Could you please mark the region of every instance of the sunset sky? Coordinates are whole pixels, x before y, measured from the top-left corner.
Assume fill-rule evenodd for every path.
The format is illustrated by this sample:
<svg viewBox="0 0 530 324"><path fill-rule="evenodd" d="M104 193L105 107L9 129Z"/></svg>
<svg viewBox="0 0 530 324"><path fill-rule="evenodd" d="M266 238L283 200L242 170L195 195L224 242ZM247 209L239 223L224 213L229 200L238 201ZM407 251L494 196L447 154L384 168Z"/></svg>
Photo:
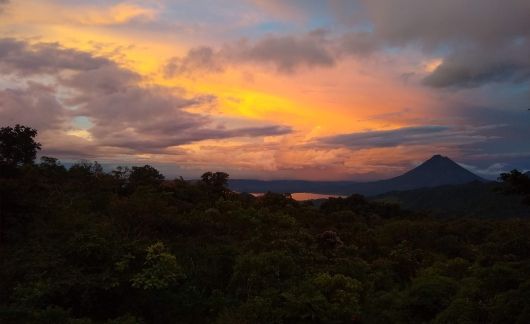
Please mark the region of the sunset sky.
<svg viewBox="0 0 530 324"><path fill-rule="evenodd" d="M445 154L483 177L495 178L501 170L530 169L530 0L222 0L83 1L79 0L0 0L0 126L23 124L38 129L43 155L55 156L65 162L86 159L109 164L153 164L170 176L195 177L208 170L229 172L232 178L335 180L363 180L384 178L400 174L435 154Z"/></svg>

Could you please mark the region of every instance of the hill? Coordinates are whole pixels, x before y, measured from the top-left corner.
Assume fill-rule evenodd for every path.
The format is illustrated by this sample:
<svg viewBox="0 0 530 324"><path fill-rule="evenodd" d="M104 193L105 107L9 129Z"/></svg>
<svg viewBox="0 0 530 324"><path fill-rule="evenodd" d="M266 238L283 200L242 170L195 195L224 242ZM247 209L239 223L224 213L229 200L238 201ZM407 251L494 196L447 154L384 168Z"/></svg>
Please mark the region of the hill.
<svg viewBox="0 0 530 324"><path fill-rule="evenodd" d="M256 180L230 180L229 185L231 189L240 192L306 192L328 194L336 194L347 195L355 193L371 196L381 194L386 192L408 190L446 185L452 185L468 183L474 181L484 182L483 179L462 167L447 157L439 155L435 155L417 167L399 176L389 179L370 182L335 181L309 181L287 180L264 181Z"/></svg>
<svg viewBox="0 0 530 324"><path fill-rule="evenodd" d="M384 181L387 186L399 188L398 190L404 190L416 188L434 187L442 185L453 184L461 184L476 181L484 181L484 180L456 163L447 157L439 155L435 155L417 167L400 176Z"/></svg>
<svg viewBox="0 0 530 324"><path fill-rule="evenodd" d="M448 185L431 188L426 188L404 191L391 192L374 197L376 201L396 203L400 204L403 208L415 211L427 212L439 216L465 216L495 218L522 217L530 217L530 207L521 204L521 197L503 194L500 189L502 185L500 183L492 182L487 183L476 181L470 183L458 185Z"/></svg>
<svg viewBox="0 0 530 324"><path fill-rule="evenodd" d="M164 176L152 166L118 168L106 173L98 163L82 162L66 168L53 158L43 157L41 163L10 164L0 156L0 323L82 323L86 324L165 323L449 323L529 323L530 219L443 218L401 209L398 205L369 200L359 195L324 200L319 207L295 201L287 195L267 193L259 197L232 192L226 188L228 173L206 172L195 182L178 179L164 182ZM437 200L439 204L448 204L493 184L476 182L456 188L476 185L463 193L451 190ZM505 181L521 198L528 190L515 171ZM490 196L483 196L477 202L492 203ZM498 209L500 217L508 214Z"/></svg>

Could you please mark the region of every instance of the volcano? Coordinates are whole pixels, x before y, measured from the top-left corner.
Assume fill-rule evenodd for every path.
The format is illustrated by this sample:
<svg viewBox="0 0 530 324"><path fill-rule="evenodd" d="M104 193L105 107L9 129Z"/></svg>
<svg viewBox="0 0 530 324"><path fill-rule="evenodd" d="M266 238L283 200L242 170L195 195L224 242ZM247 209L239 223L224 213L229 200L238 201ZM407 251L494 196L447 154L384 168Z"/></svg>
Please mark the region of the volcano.
<svg viewBox="0 0 530 324"><path fill-rule="evenodd" d="M447 157L440 155L434 155L417 167L399 176L387 180L377 181L375 183L392 187L392 190L407 190L428 187L434 187L444 185L454 185L467 183L475 181L483 182L485 180L466 169Z"/></svg>
<svg viewBox="0 0 530 324"><path fill-rule="evenodd" d="M284 193L285 192L305 192L327 194L332 194L349 195L355 193L371 196L393 191L399 191L435 187L445 185L455 185L468 183L476 181L484 182L487 181L466 169L447 157L438 154L433 156L415 168L399 176L388 179L370 182L336 181L316 181L282 180L265 181L255 180L230 180L229 185L231 189L240 192L267 192L267 191Z"/></svg>

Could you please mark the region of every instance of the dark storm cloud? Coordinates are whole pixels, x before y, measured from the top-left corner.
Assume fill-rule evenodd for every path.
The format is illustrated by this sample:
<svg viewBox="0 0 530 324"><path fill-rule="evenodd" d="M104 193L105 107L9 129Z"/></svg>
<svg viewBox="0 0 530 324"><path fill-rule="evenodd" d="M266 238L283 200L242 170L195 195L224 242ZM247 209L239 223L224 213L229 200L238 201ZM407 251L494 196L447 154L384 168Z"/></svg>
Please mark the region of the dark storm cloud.
<svg viewBox="0 0 530 324"><path fill-rule="evenodd" d="M226 44L219 50L204 46L193 48L183 57L176 57L169 59L164 68L164 74L168 77L184 74L192 74L198 72L222 72L225 65L251 63L272 66L276 71L287 74L295 72L302 68L329 67L335 65L335 55L326 37L325 32L317 30L301 36L267 36L256 41L244 39L234 43Z"/></svg>
<svg viewBox="0 0 530 324"><path fill-rule="evenodd" d="M441 45L464 43L475 43L493 47L517 36L528 36L530 29L530 21L528 17L530 13L530 3L526 0L469 0L465 1L455 0L436 0L432 1L414 0L397 0L393 1L379 0L363 0L361 2L378 38L394 44L400 45L414 41L420 41L423 46L430 47Z"/></svg>
<svg viewBox="0 0 530 324"><path fill-rule="evenodd" d="M375 147L388 147L419 142L423 143L426 136L430 137L439 134L448 130L448 128L444 126L420 126L416 127L408 127L391 130L358 132L321 138L321 142L326 144L347 146L352 148Z"/></svg>
<svg viewBox="0 0 530 324"><path fill-rule="evenodd" d="M530 79L530 43L516 43L494 51L485 52L479 48L471 50L459 51L446 58L445 61L423 80L424 84L434 87L475 87L492 82L523 82Z"/></svg>
<svg viewBox="0 0 530 324"><path fill-rule="evenodd" d="M62 70L66 70L85 71L97 68L112 63L104 58L96 57L88 53L76 50L63 48L54 43L42 43L31 45L26 42L9 38L4 38L0 40L0 71L3 73L13 73L26 76L37 74L55 74Z"/></svg>
<svg viewBox="0 0 530 324"><path fill-rule="evenodd" d="M302 67L329 67L334 65L335 60L333 55L326 46L326 40L323 34L317 31L300 37L288 36L281 36L277 37L273 36L266 37L256 42L242 41L225 49L234 60L239 60L258 63L264 63L273 65L279 71L285 73L290 73Z"/></svg>
<svg viewBox="0 0 530 324"><path fill-rule="evenodd" d="M170 59L164 67L164 73L166 77L170 77L183 74L190 74L198 71L213 72L221 72L223 69L222 59L219 54L215 52L212 48L205 46L200 46L202 47L193 48L182 58L175 57Z"/></svg>
<svg viewBox="0 0 530 324"><path fill-rule="evenodd" d="M471 0L467 1L449 0L424 1L420 0L399 0L393 1L371 0L362 2L365 13L373 27L373 37L381 44L400 47L412 44L417 44L429 53L442 50L446 53L444 63L424 80L424 84L435 87L477 87L490 82L521 82L529 79L530 59L530 1L524 0Z"/></svg>
<svg viewBox="0 0 530 324"><path fill-rule="evenodd" d="M397 0L393 1L379 0L334 0L327 5L339 21L348 27L335 34L319 31L301 35L285 35L265 36L254 41L244 40L226 45L220 50L205 47L193 48L185 57L169 59L165 70L167 76L197 71L206 72L220 72L225 64L253 63L270 65L282 73L292 73L304 68L334 66L337 60L350 56L366 56L389 49L393 51L413 46L421 48L426 54L444 58L442 64L424 79L424 84L433 87L460 87L467 88L478 87L491 82L522 82L530 79L530 1L524 0L436 0L432 1L414 0ZM292 8L292 2L273 1L267 4L271 8ZM324 10L322 6L307 5L304 10ZM318 15L323 12L313 12L308 15Z"/></svg>
<svg viewBox="0 0 530 324"><path fill-rule="evenodd" d="M364 56L369 55L380 49L381 45L371 32L352 32L346 34L339 38L338 43L338 53L343 54L357 55Z"/></svg>
<svg viewBox="0 0 530 324"><path fill-rule="evenodd" d="M491 82L500 82L515 79L522 81L530 77L530 71L529 67L520 66L514 62L493 62L489 63L470 61L456 59L449 62L445 62L441 65L431 74L423 80L424 84L434 87L476 87Z"/></svg>
<svg viewBox="0 0 530 324"><path fill-rule="evenodd" d="M452 146L472 143L485 140L487 138L479 134L480 128L462 128L435 125L431 126L423 126L405 127L391 130L358 132L338 135L321 138L319 141L322 144L336 146L345 146L354 149L358 149L380 147L390 147L420 145L439 145Z"/></svg>
<svg viewBox="0 0 530 324"><path fill-rule="evenodd" d="M402 49L412 45L421 48L426 54L444 58L443 63L424 80L424 84L433 87L461 87L465 88L478 87L491 82L518 82L527 81L530 77L530 0L435 0L431 1L417 0L333 0L327 5L338 21L347 27L338 36L331 38L285 36L261 39L252 44L242 44L238 61L251 61L259 63L273 63L280 72L292 72L303 66L333 66L336 60L349 55L366 56L388 49ZM275 8L289 7L294 4L290 2L272 1ZM323 6L304 6L305 9L320 10L309 15L322 15Z"/></svg>

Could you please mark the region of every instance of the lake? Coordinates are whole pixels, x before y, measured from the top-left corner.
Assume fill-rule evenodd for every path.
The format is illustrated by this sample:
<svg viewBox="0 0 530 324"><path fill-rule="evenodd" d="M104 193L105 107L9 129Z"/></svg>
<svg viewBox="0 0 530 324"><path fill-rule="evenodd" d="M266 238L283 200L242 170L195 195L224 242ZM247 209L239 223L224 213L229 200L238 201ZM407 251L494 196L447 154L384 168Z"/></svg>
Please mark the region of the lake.
<svg viewBox="0 0 530 324"><path fill-rule="evenodd" d="M291 195L294 200L301 201L317 199L326 199L331 197L335 198L342 197L348 197L344 195L325 194L311 193L299 192L301 193L292 193ZM260 196L264 194L265 193L252 193L252 195L256 196Z"/></svg>

